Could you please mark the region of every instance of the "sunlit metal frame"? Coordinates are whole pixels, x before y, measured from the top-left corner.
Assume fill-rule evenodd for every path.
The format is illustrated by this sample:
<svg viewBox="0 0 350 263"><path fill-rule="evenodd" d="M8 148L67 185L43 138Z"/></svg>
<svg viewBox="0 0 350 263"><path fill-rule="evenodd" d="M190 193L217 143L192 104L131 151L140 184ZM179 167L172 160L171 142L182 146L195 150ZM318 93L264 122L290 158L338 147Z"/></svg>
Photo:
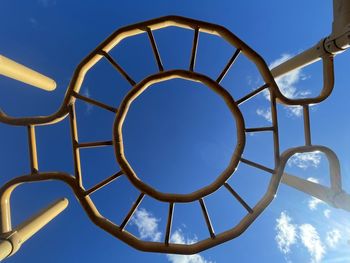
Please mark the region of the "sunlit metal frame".
<svg viewBox="0 0 350 263"><path fill-rule="evenodd" d="M325 152L327 156L331 156L330 151L325 147L312 145L309 111L309 105L319 103L330 95L334 84L333 57L330 53L323 56L324 74L324 86L321 93L318 97L293 100L284 96L276 85L274 78L262 57L228 30L221 26L177 16L168 16L121 28L116 31L83 60L76 69L61 107L55 114L49 116L27 117L23 118L11 117L0 111L0 121L11 125L27 127L30 157L31 173L11 180L0 188L1 208L0 206L1 232L8 233L12 232L10 210L10 199L12 191L18 186L24 183L52 180L62 181L71 188L89 217L99 227L128 244L140 250L154 252L181 254L193 254L230 240L242 234L273 200L282 177L285 166L288 160L293 154L301 152L320 151ZM223 91L225 99L230 100L234 107L238 107L256 95L265 90L269 90L272 116L272 125L268 127L246 128L243 119L236 114L236 123L240 131L248 132L272 132L274 147L274 168L269 168L250 160L244 159L241 155L241 149L244 145L244 136L238 136L238 151L232 160L233 164L231 168L236 167L237 163L241 162L271 174L271 178L266 192L261 199L254 207L250 207L236 191L226 182L231 173L227 173L216 182L209 186L210 190L186 196L163 195L150 188L143 188L131 174L123 159L122 146L120 142L121 125L125 110L135 94L144 87L153 83L174 77L179 77L204 82L215 89L224 90L219 84L239 55L244 55L255 64L265 82L262 86L243 97L234 101L231 96ZM70 120L74 163L74 176L63 172L40 172L38 165L36 149L35 127L41 125L49 125L60 121L68 116ZM130 84L133 88L122 102L122 108L118 109L82 95L79 91L87 71L103 58L106 59ZM125 38L131 37L143 33L148 35L159 71L137 84L109 54L112 49ZM126 173L133 184L140 190L140 194L119 226L102 217L89 196ZM168 219L163 242L154 242L141 240L129 233L125 228L137 208L146 194L160 201L168 202L169 208ZM165 71L152 31L172 26L194 30L193 44L189 66L188 70ZM79 142L75 112L75 99L81 100L117 114L114 134L120 135L110 141L86 142ZM170 242L172 220L175 202L190 202L198 201L208 228L209 237L194 244L174 244ZM200 32L219 36L236 48L235 52L215 81L205 76L195 72L195 64L198 41ZM117 159L121 165L121 170L88 190L83 187L80 163L80 150L84 148L106 146L114 145ZM234 228L219 234L215 233L204 201L205 196L221 187L225 187L247 211L246 215ZM280 155L276 102L288 105L298 105L303 107L304 117L305 146L290 149ZM334 174L334 184L331 189L324 189L336 195L341 192L340 176ZM294 177L286 175L282 181L286 183L291 182ZM333 167L337 167L337 159L331 158Z"/></svg>

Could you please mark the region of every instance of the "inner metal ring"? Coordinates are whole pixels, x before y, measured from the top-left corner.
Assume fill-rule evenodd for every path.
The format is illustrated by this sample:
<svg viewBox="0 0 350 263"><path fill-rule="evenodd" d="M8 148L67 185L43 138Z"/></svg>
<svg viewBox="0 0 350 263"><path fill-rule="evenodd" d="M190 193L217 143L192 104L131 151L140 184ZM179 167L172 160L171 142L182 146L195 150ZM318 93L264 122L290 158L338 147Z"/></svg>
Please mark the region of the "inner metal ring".
<svg viewBox="0 0 350 263"><path fill-rule="evenodd" d="M128 177L131 182L142 192L158 200L168 202L191 202L199 199L215 191L223 185L234 172L240 160L245 144L245 127L243 117L232 96L222 87L216 82L208 77L191 71L179 70L172 70L158 73L148 77L133 87L133 88L122 101L118 110L114 124L113 139L116 157L121 169ZM123 133L123 125L129 109L133 101L139 96L148 88L153 84L173 79L178 78L201 83L207 86L222 98L232 114L236 124L237 141L236 146L229 163L226 169L210 184L191 193L185 194L167 193L161 192L149 185L143 182L137 175L127 160L124 152Z"/></svg>

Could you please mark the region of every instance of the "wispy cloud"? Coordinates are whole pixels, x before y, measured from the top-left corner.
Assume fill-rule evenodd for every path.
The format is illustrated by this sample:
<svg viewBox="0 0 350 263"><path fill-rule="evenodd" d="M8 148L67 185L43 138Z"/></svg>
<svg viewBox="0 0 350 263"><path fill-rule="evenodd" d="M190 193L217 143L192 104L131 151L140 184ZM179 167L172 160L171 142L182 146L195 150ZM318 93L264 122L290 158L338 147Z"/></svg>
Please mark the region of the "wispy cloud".
<svg viewBox="0 0 350 263"><path fill-rule="evenodd" d="M279 249L285 256L291 254L293 245L299 248L298 244L303 245L307 250L310 256L310 263L318 263L322 261L326 254L328 248L332 249L336 248L339 244L342 237L339 229L335 228L325 233L322 240L319 233L315 227L311 224L300 224L293 223L293 218L288 215L286 211L283 211L277 219L276 222L276 234L275 238L277 245ZM285 259L289 262L291 260Z"/></svg>
<svg viewBox="0 0 350 263"><path fill-rule="evenodd" d="M300 231L300 238L302 243L307 249L311 257L311 262L314 263L320 262L324 256L326 252L325 248L323 244L317 231L313 225L309 224L304 224L299 227Z"/></svg>
<svg viewBox="0 0 350 263"><path fill-rule="evenodd" d="M287 97L292 99L305 97L309 95L310 95L310 91L306 90L299 91L296 87L296 86L300 81L306 79L305 74L303 74L301 69L296 69L275 79L278 86L282 94ZM272 62L269 66L272 69L293 57L293 55L284 53L280 58L279 58Z"/></svg>
<svg viewBox="0 0 350 263"><path fill-rule="evenodd" d="M152 213L143 208L136 210L131 220L131 224L136 225L141 239L155 241L155 242L160 241L162 234L158 226L160 219L156 218ZM166 256L169 261L173 263L215 263L207 260L199 254L189 255L183 255L167 254ZM192 244L197 242L197 237L191 238L186 237L182 230L178 229L171 235L170 240L171 243L182 244Z"/></svg>
<svg viewBox="0 0 350 263"><path fill-rule="evenodd" d="M271 123L272 123L272 118L271 111L268 107L267 109L262 108L258 108L256 111L256 113L260 116L261 116L266 120Z"/></svg>
<svg viewBox="0 0 350 263"><path fill-rule="evenodd" d="M323 212L324 216L328 219L329 219L331 214L331 210L327 209L326 208Z"/></svg>
<svg viewBox="0 0 350 263"><path fill-rule="evenodd" d="M86 107L86 113L89 114L93 109L93 108L92 104L88 103L85 103ZM82 95L84 95L86 97L90 98L91 94L90 95L90 91L87 87L82 93Z"/></svg>
<svg viewBox="0 0 350 263"><path fill-rule="evenodd" d="M276 226L275 228L277 232L275 239L277 243L278 247L282 253L287 254L290 252L290 247L297 242L297 235L296 226L290 222L293 220L288 216L286 212L282 212L279 218L277 218L276 222Z"/></svg>
<svg viewBox="0 0 350 263"><path fill-rule="evenodd" d="M334 229L330 231L328 231L326 237L326 241L327 245L331 248L335 248L339 242L341 238L341 235L339 230L338 229Z"/></svg>
<svg viewBox="0 0 350 263"><path fill-rule="evenodd" d="M275 80L282 94L288 98L292 99L301 98L305 98L312 93L308 90L301 90L296 86L303 80L310 78L303 73L302 69L297 69L288 73L276 78ZM301 117L303 113L303 110L301 106L283 106L287 113L287 116L292 117ZM294 56L290 54L284 53L281 57L275 60L270 63L269 68L272 69L293 57ZM264 89L263 93L266 99L270 101L270 95L269 91L265 90ZM252 82L251 78L248 78L248 84L249 86ZM260 116L266 118L263 114L259 114L257 110L256 113ZM264 113L261 110L260 113Z"/></svg>
<svg viewBox="0 0 350 263"><path fill-rule="evenodd" d="M167 257L170 262L175 263L214 263L211 261L209 261L204 258L200 255L199 254L189 255L182 255L168 254ZM181 244L191 244L197 242L197 238L196 237L192 238L186 238L184 234L181 229L177 229L171 236L170 240L172 243Z"/></svg>
<svg viewBox="0 0 350 263"><path fill-rule="evenodd" d="M316 167L318 167L320 163L321 159L321 153L317 151L313 152L303 153L298 153L294 154L289 160L288 163L289 166L293 166L294 165L300 168L305 169L311 166Z"/></svg>
<svg viewBox="0 0 350 263"><path fill-rule="evenodd" d="M136 211L133 216L130 223L136 225L137 228L141 239L148 239L154 241L160 241L160 239L162 235L160 231L158 229L158 223L160 219L155 218L152 214L145 209L141 208Z"/></svg>

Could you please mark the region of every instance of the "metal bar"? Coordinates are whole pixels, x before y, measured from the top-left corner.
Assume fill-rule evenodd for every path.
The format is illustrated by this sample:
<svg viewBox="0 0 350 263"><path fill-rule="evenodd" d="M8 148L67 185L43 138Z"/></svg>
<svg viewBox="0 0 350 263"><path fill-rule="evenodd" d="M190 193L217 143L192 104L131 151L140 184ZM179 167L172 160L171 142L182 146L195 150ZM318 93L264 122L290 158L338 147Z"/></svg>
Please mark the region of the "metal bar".
<svg viewBox="0 0 350 263"><path fill-rule="evenodd" d="M304 123L304 127L305 141L305 145L310 146L311 144L311 137L310 120L309 109L309 105L303 105L303 109Z"/></svg>
<svg viewBox="0 0 350 263"><path fill-rule="evenodd" d="M277 107L276 102L276 98L273 92L271 90L270 92L271 112L272 123L274 128L273 133L274 149L275 165L275 169L279 166L280 160L280 150L279 139L278 124Z"/></svg>
<svg viewBox="0 0 350 263"><path fill-rule="evenodd" d="M228 62L223 70L219 76L216 81L218 83L220 83L227 73L237 58L241 51L240 49L236 49L235 53L233 55Z"/></svg>
<svg viewBox="0 0 350 263"><path fill-rule="evenodd" d="M337 37L344 33L345 28L350 24L350 2L347 0L333 0L333 19L332 32L331 37Z"/></svg>
<svg viewBox="0 0 350 263"><path fill-rule="evenodd" d="M113 141L101 141L97 142L93 142L77 143L76 146L78 148L91 148L96 147L109 146L113 145Z"/></svg>
<svg viewBox="0 0 350 263"><path fill-rule="evenodd" d="M194 70L196 59L197 50L198 44L199 32L199 28L197 27L194 32L193 44L192 47L190 63L189 70L192 71Z"/></svg>
<svg viewBox="0 0 350 263"><path fill-rule="evenodd" d="M350 212L350 195L344 191L340 192L336 192L332 189L324 186L298 177L290 174L284 173L281 179L281 183L282 183L309 195L321 200L331 206L337 208Z"/></svg>
<svg viewBox="0 0 350 263"><path fill-rule="evenodd" d="M159 71L164 71L164 70L160 56L155 40L152 32L150 28L147 28L147 32L149 39L151 43L152 49L158 65Z"/></svg>
<svg viewBox="0 0 350 263"><path fill-rule="evenodd" d="M211 238L215 238L215 234L211 223L210 218L205 205L203 198L200 198L199 201L203 214L204 217L210 234Z"/></svg>
<svg viewBox="0 0 350 263"><path fill-rule="evenodd" d="M134 203L127 215L123 221L119 228L121 230L123 230L128 223L131 218L136 210L140 204L145 194L143 193L142 192Z"/></svg>
<svg viewBox="0 0 350 263"><path fill-rule="evenodd" d="M292 71L297 69L302 68L315 62L321 59L324 53L324 49L320 43L318 43L318 44L311 48L307 50L306 50L299 54L282 63L271 70L271 72L274 78L276 78L288 73Z"/></svg>
<svg viewBox="0 0 350 263"><path fill-rule="evenodd" d="M13 254L18 251L22 244L25 242L35 234L52 220L64 210L68 205L68 201L65 197L55 202L40 212L16 227L13 233L9 233L9 235L4 237L4 241L0 241L0 260L1 260ZM9 247L6 242L10 243L11 248L9 251ZM3 248L6 251L2 251Z"/></svg>
<svg viewBox="0 0 350 263"><path fill-rule="evenodd" d="M170 203L169 204L168 217L166 229L165 240L165 244L169 244L170 235L171 231L173 216L174 207L174 203L172 202Z"/></svg>
<svg viewBox="0 0 350 263"><path fill-rule="evenodd" d="M239 105L250 99L265 89L268 88L268 84L265 84L263 85L257 89L248 94L235 102L237 103L235 104Z"/></svg>
<svg viewBox="0 0 350 263"><path fill-rule="evenodd" d="M56 82L52 79L27 67L16 62L0 54L0 74L5 76L19 81L33 86L47 91L51 91L55 90L56 86Z"/></svg>
<svg viewBox="0 0 350 263"><path fill-rule="evenodd" d="M89 98L78 93L74 91L73 90L72 95L78 99L82 100L93 105L97 106L112 112L115 113L119 110L118 109L103 103L93 99Z"/></svg>
<svg viewBox="0 0 350 263"><path fill-rule="evenodd" d="M253 210L243 199L228 183L224 183L224 185L229 192L237 199L240 203L249 213L253 213Z"/></svg>
<svg viewBox="0 0 350 263"><path fill-rule="evenodd" d="M36 139L35 130L35 126L31 125L29 125L28 127L27 125L28 137L29 153L30 159L31 173L34 174L38 172L38 165L37 150Z"/></svg>
<svg viewBox="0 0 350 263"><path fill-rule="evenodd" d="M89 195L95 192L105 186L109 184L115 180L116 179L124 173L121 171L120 171L115 174L111 176L99 183L94 186L88 190L85 191L85 195Z"/></svg>
<svg viewBox="0 0 350 263"><path fill-rule="evenodd" d="M69 106L69 111L70 123L72 142L73 154L74 166L74 170L75 176L80 185L82 185L81 171L80 158L80 154L78 146L77 148L78 140L78 136L76 120L75 108L74 104L73 104Z"/></svg>
<svg viewBox="0 0 350 263"><path fill-rule="evenodd" d="M126 72L110 55L106 52L102 50L99 53L105 57L118 72L133 86L137 83L126 73Z"/></svg>
<svg viewBox="0 0 350 263"><path fill-rule="evenodd" d="M245 163L251 166L265 171L269 173L274 174L275 172L274 170L262 165L246 159L243 158L239 159L244 163Z"/></svg>
<svg viewBox="0 0 350 263"><path fill-rule="evenodd" d="M263 127L251 128L247 128L246 127L245 132L260 132L269 131L273 131L275 128L272 126L268 127Z"/></svg>
<svg viewBox="0 0 350 263"><path fill-rule="evenodd" d="M39 213L23 223L16 227L15 231L16 231L18 236L22 242L22 243L26 241L43 227L52 220L64 210L68 205L68 200L65 198L63 198L59 200L50 205Z"/></svg>

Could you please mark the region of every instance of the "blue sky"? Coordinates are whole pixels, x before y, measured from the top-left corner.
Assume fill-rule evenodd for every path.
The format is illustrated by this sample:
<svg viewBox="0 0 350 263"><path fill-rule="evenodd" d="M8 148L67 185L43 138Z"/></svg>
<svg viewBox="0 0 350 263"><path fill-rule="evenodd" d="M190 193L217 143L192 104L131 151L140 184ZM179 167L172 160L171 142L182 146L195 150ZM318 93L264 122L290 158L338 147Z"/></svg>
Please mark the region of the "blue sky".
<svg viewBox="0 0 350 263"><path fill-rule="evenodd" d="M237 3L230 1L124 1L118 4L114 1L73 1L43 0L21 1L13 0L0 3L0 53L52 77L59 84L56 91L48 93L5 78L0 78L0 107L11 116L47 115L55 112L60 105L70 79L77 64L111 33L122 26L165 15L180 15L225 26L260 54L271 67L314 44L331 31L332 1L301 0L287 1L249 1ZM347 213L333 208L291 188L281 185L274 201L243 235L236 239L196 255L179 256L140 252L119 241L92 224L69 189L61 183L49 182L40 184L24 185L14 192L12 201L14 225L18 223L57 198L65 196L71 200L68 209L22 247L20 251L6 262L126 262L172 262L176 263L245 262L350 262L349 246L350 224ZM234 123L227 108L217 96L202 85L186 81L174 80L155 85L133 103L124 127L126 155L141 179L163 192L189 193L212 182L227 164L236 141ZM349 54L345 53L335 58L336 83L334 92L326 101L311 107L311 121L314 143L324 145L334 150L341 162L344 190L349 192L350 154L350 127L345 113L349 112L348 69ZM40 171L73 171L73 167L68 118L57 124L36 129ZM25 128L0 124L0 162L2 169L0 184L29 171ZM117 107L131 87L107 62L100 62L87 75L80 93ZM158 69L146 35L142 35L124 41L111 53L137 82ZM123 176L91 197L104 216L119 224L140 193ZM163 238L167 217L167 205L146 196L126 229L144 240L156 241ZM187 67L192 45L192 31L168 29L154 33L166 69ZM206 238L208 233L198 202L175 206L172 242L190 243ZM76 102L80 141L110 140L114 115L82 102ZM84 187L88 188L119 170L112 147L85 149L81 152ZM214 79L222 69L234 50L220 39L200 34L196 70ZM205 199L216 233L232 228L241 219L245 212L223 188ZM279 87L288 97L312 96L320 92L322 81L322 66L318 63L305 69L294 72L278 80ZM264 193L270 175L245 165L241 165L229 181L252 207ZM241 57L221 83L236 100L262 84L257 71L250 62ZM295 155L287 165L287 171L303 178L329 185L328 163L322 153ZM299 109L279 105L278 110L282 151L303 144L303 121ZM272 137L270 133L248 134L244 157L271 167L273 163L272 152ZM247 127L268 126L271 118L265 93L261 93L240 108L245 118Z"/></svg>

